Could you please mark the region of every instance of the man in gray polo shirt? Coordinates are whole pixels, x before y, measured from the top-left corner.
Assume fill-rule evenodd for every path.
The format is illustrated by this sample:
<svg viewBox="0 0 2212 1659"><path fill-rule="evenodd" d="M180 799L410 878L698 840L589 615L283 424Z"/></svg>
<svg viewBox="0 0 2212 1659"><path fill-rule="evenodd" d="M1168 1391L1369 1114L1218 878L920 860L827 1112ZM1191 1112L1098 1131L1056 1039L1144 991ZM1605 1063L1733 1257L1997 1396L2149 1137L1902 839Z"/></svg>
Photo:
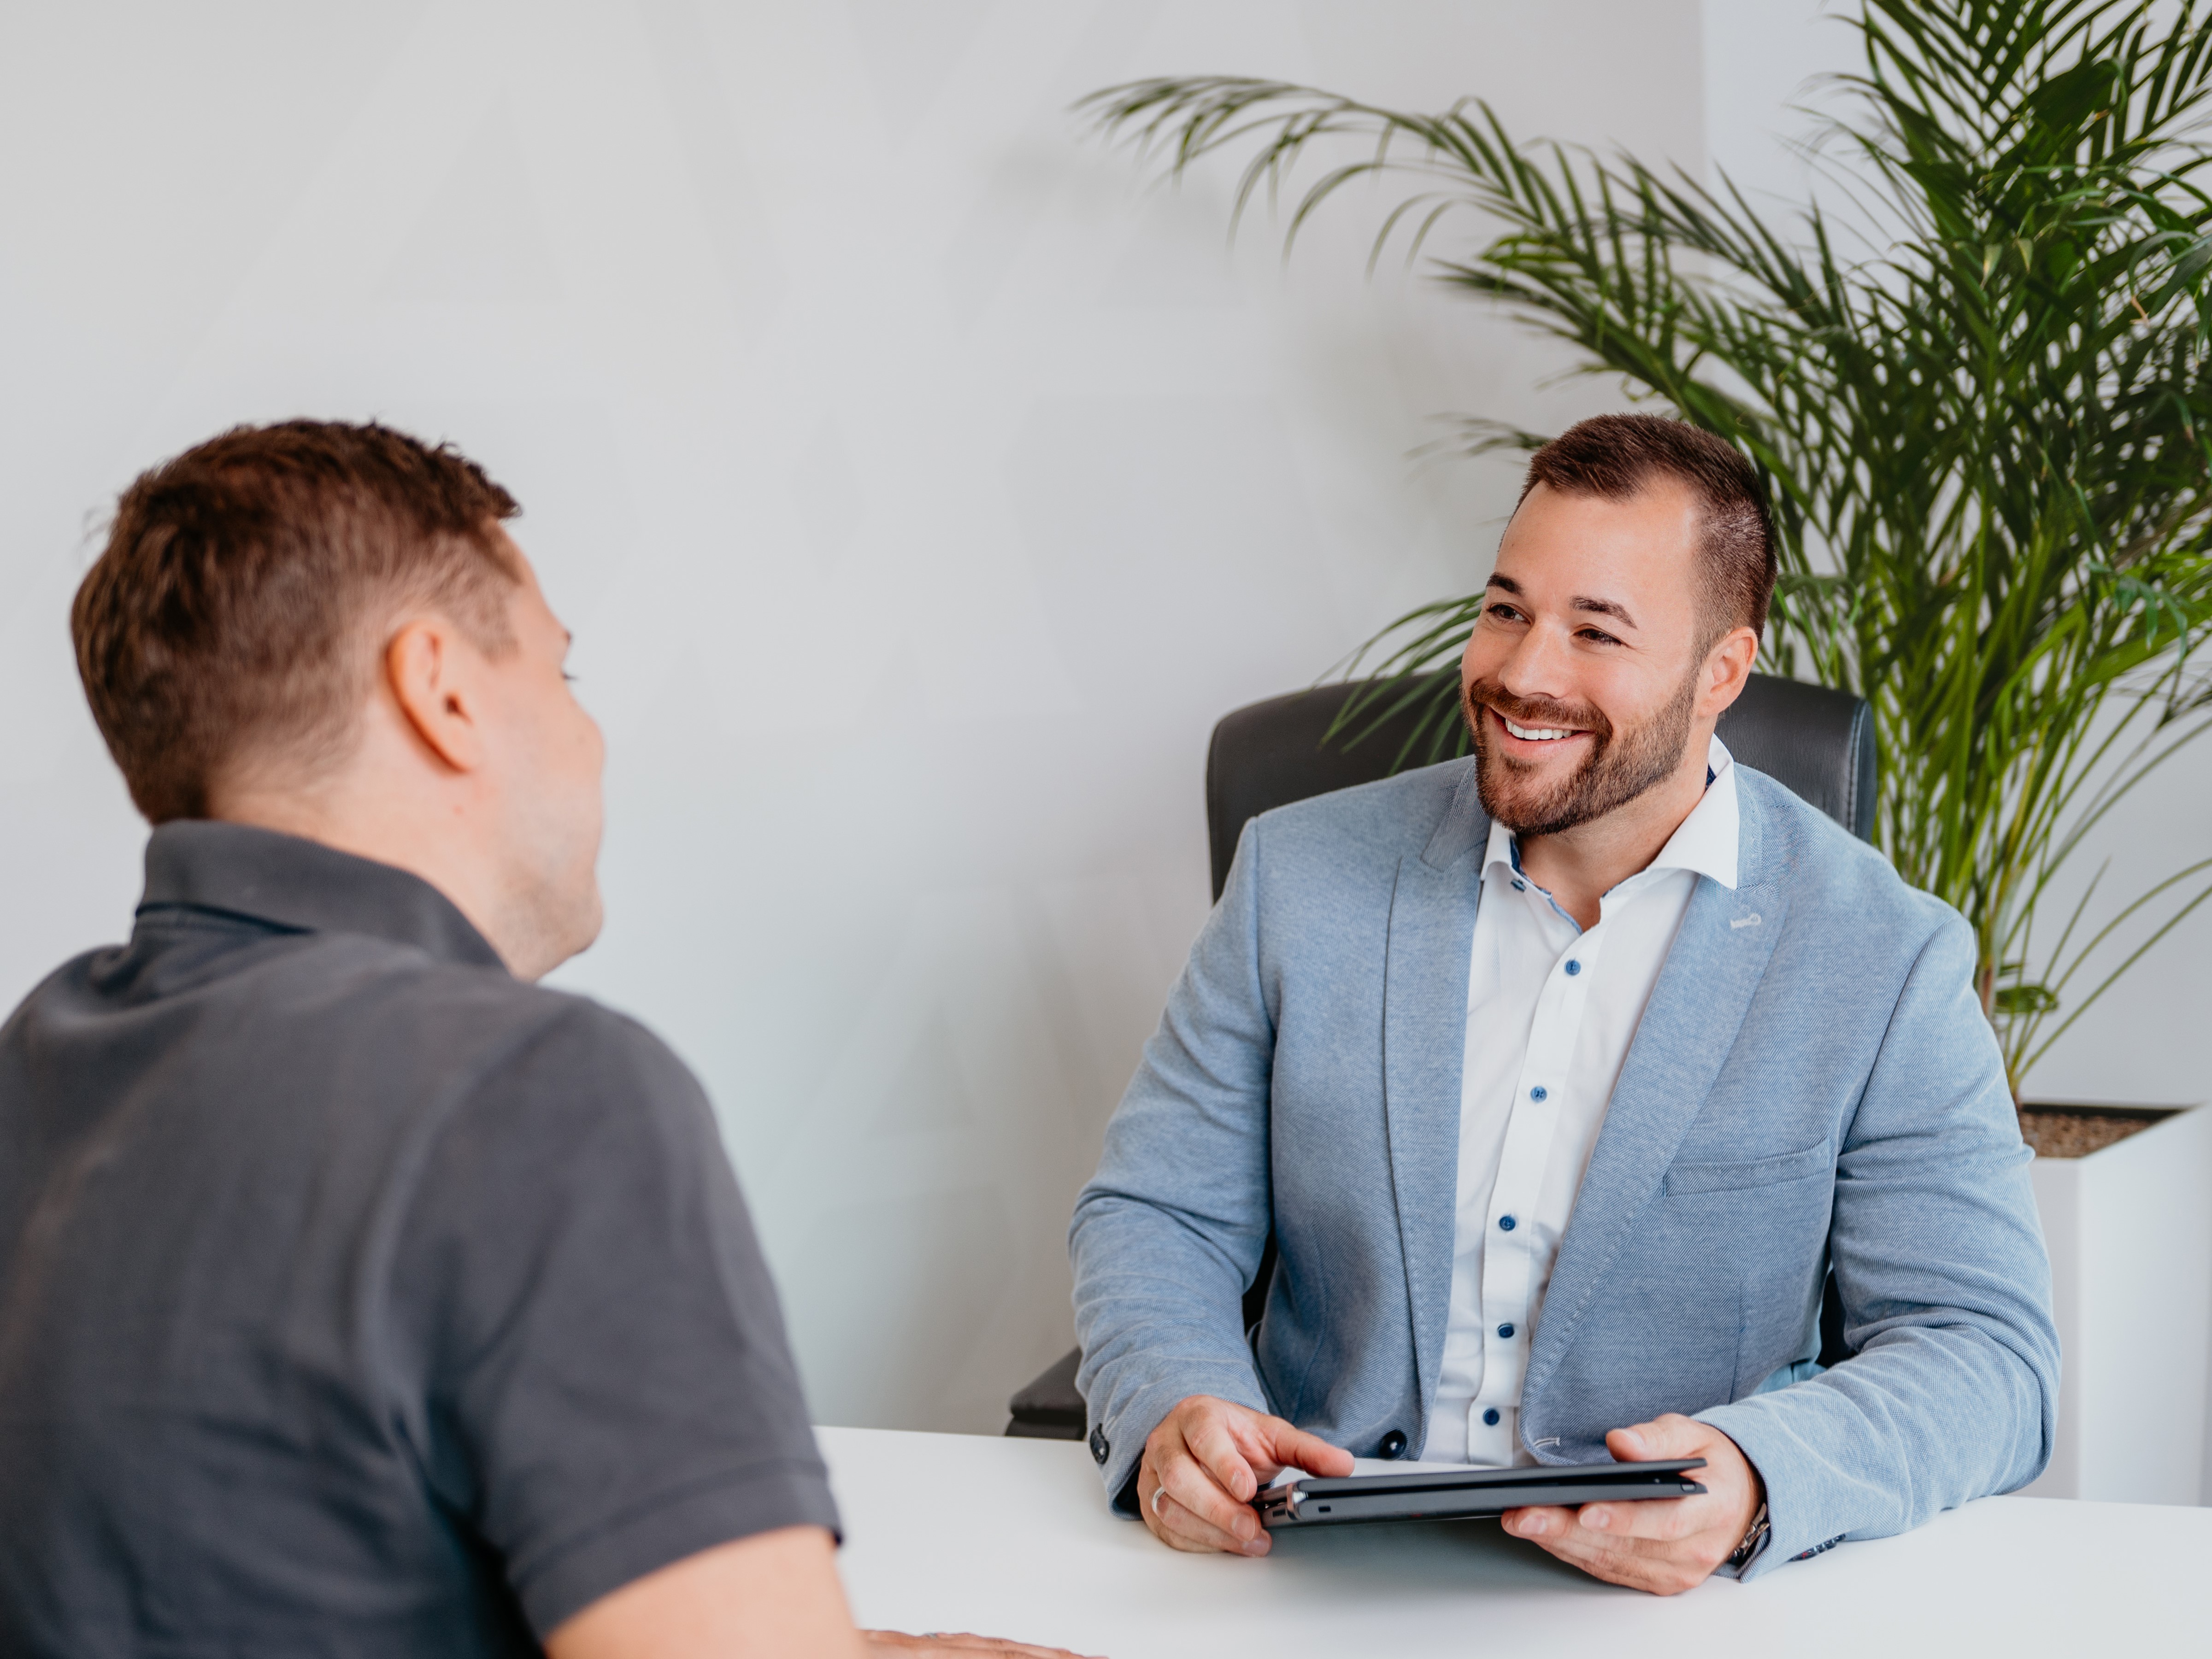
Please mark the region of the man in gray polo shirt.
<svg viewBox="0 0 2212 1659"><path fill-rule="evenodd" d="M300 422L224 434L136 482L71 616L81 672L98 723L153 831L132 939L65 963L0 1027L0 1653L92 1659L131 1655L601 1656L860 1653L834 1571L835 1514L767 1273L702 1091L680 1061L635 1022L531 982L596 936L601 737L563 684L567 637L501 523L515 503L470 461L381 428ZM896 1650L1037 1652L1010 1644L877 1636Z"/></svg>

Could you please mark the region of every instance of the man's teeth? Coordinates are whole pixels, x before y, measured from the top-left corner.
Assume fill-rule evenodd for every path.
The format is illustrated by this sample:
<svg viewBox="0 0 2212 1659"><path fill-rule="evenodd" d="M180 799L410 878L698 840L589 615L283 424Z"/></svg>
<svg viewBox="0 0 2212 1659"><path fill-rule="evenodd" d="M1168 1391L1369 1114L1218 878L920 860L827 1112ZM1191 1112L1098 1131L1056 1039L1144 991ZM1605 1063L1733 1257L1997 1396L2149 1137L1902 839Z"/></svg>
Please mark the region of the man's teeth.
<svg viewBox="0 0 2212 1659"><path fill-rule="evenodd" d="M1500 717L1510 733L1519 738L1540 741L1559 739L1573 735L1571 732L1561 729L1523 727L1502 716Z"/></svg>

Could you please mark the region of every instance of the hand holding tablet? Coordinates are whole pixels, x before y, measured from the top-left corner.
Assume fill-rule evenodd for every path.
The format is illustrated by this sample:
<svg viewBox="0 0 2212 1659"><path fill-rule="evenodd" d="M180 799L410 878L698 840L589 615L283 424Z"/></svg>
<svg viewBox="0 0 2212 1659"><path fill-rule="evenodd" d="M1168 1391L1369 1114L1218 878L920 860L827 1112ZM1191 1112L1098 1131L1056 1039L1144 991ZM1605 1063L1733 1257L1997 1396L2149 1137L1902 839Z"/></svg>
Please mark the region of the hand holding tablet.
<svg viewBox="0 0 2212 1659"><path fill-rule="evenodd" d="M1212 1396L1193 1395L1180 1401L1148 1437L1139 1467L1137 1494L1140 1516L1158 1539L1178 1550L1266 1555L1271 1544L1250 1503L1285 1467L1346 1477L1355 1469L1352 1455L1279 1418Z"/></svg>
<svg viewBox="0 0 2212 1659"><path fill-rule="evenodd" d="M1609 1432L1606 1443L1616 1463L1503 1469L1406 1468L1357 1474L1352 1456L1279 1419L1207 1395L1182 1401L1146 1440L1136 1492L1146 1526L1176 1549L1266 1555L1278 1530L1350 1521L1500 1515L1505 1530L1606 1581L1669 1595L1699 1583L1748 1539L1766 1494L1758 1471L1721 1430L1676 1413ZM1285 1472L1291 1481L1269 1487Z"/></svg>
<svg viewBox="0 0 2212 1659"><path fill-rule="evenodd" d="M1699 1477L1705 1493L1667 1504L1599 1502L1577 1507L1549 1505L1516 1510L1504 1517L1504 1530L1605 1581L1668 1595L1694 1587L1747 1545L1755 1553L1767 1495L1762 1476L1734 1441L1717 1427L1676 1413L1668 1414L1608 1433L1606 1444L1615 1457L1631 1464L1699 1458L1706 1464Z"/></svg>
<svg viewBox="0 0 2212 1659"><path fill-rule="evenodd" d="M1514 1510L1703 1495L1708 1490L1694 1478L1706 1461L1701 1457L1679 1461L1503 1468L1476 1468L1324 1478L1298 1475L1264 1489L1253 1503L1268 1530L1356 1522L1498 1516Z"/></svg>

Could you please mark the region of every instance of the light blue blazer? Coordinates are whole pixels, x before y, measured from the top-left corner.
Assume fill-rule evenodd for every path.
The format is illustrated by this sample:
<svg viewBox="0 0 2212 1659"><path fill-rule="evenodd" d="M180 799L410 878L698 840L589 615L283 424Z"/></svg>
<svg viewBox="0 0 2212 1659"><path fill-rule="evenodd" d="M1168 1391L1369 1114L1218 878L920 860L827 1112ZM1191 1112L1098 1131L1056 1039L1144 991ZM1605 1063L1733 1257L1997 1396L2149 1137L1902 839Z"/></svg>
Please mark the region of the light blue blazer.
<svg viewBox="0 0 2212 1659"><path fill-rule="evenodd" d="M1773 1537L1747 1576L1841 1538L1893 1534L1971 1498L2020 1486L2043 1469L2052 1443L2059 1364L2047 1261L2000 1053L1973 991L1974 938L1957 912L1904 884L1880 855L1771 779L1739 765L1739 888L1701 878L1626 1059L1563 1240L1530 1351L1519 1426L1540 1462L1603 1461L1606 1431L1674 1411L1726 1431L1762 1472ZM1230 876L1109 1129L1099 1172L1080 1194L1071 1231L1083 1389L1109 1492L1124 1503L1146 1437L1177 1400L1205 1393L1273 1412L1365 1456L1396 1429L1413 1455L1426 1439L1449 1312L1468 964L1488 822L1465 759L1285 807L1246 825ZM1815 1363L1820 1290L1832 1261L1856 1357L1824 1373ZM1262 1321L1248 1340L1239 1306L1272 1228L1280 1253Z"/></svg>

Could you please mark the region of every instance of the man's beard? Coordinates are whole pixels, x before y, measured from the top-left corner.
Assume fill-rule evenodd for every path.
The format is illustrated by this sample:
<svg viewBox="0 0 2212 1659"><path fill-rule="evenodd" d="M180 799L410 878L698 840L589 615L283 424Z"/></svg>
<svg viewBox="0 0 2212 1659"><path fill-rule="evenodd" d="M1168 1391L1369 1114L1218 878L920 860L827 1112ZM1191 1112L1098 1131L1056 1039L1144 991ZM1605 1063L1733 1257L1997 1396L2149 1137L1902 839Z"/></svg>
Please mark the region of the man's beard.
<svg viewBox="0 0 2212 1659"><path fill-rule="evenodd" d="M1620 733L1595 707L1516 697L1486 679L1462 686L1462 705L1478 758L1477 784L1481 804L1492 818L1524 837L1558 834L1601 817L1633 800L1665 780L1679 766L1688 743L1698 678L1693 668L1669 702L1641 725ZM1577 729L1590 732L1592 747L1583 763L1566 777L1547 786L1536 782L1531 764L1499 752L1482 712L1486 706L1525 727Z"/></svg>

